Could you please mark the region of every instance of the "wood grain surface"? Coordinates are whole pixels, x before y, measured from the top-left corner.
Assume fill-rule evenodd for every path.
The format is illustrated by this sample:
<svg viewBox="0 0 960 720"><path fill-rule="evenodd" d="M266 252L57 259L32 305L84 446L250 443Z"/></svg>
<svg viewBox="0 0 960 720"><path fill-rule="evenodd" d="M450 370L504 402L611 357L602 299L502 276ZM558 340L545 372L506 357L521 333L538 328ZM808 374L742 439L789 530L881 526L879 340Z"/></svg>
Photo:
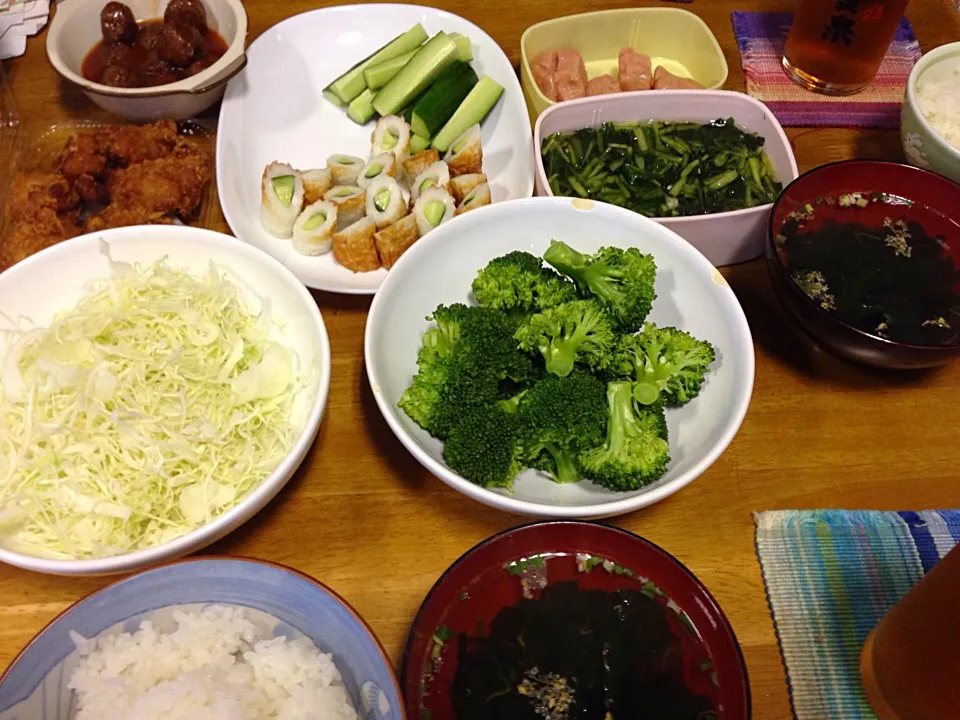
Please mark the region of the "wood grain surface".
<svg viewBox="0 0 960 720"><path fill-rule="evenodd" d="M753 512L769 509L825 507L907 509L956 506L960 499L960 445L956 441L960 420L960 365L927 372L883 372L855 367L828 356L801 336L776 302L762 263L754 262L723 270L748 315L756 346L756 379L752 403L738 436L714 466L684 490L653 507L616 519L616 524L649 538L686 563L714 594L733 624L748 663L756 719L790 718L785 679L754 550ZM208 552L244 555L286 563L319 579L340 593L368 620L397 665L417 606L444 569L477 542L524 519L487 508L458 494L424 471L392 435L377 409L364 374L362 344L369 299L316 293L332 343L332 376L328 408L318 440L295 478L261 514ZM43 576L4 566L0 568L0 667L5 666L42 626L71 603L109 582L106 578L75 579ZM4 63L26 132L68 119L99 119L104 116L74 88L62 82L47 63L43 34L29 41L26 56ZM665 3L607 0L585 4L569 0L520 0L484 3L450 0L433 4L462 15L485 29L517 64L522 31L538 21L586 10ZM856 157L902 160L898 133L852 129L788 129L801 171L829 161ZM792 3L781 0L699 0L683 6L699 14L717 35L730 67L727 89L744 90L744 79L728 13L734 10L789 10ZM960 38L960 20L950 0L913 0L907 12L924 51ZM317 6L304 0L246 0L252 40L275 22ZM213 229L230 232L219 213Z"/></svg>

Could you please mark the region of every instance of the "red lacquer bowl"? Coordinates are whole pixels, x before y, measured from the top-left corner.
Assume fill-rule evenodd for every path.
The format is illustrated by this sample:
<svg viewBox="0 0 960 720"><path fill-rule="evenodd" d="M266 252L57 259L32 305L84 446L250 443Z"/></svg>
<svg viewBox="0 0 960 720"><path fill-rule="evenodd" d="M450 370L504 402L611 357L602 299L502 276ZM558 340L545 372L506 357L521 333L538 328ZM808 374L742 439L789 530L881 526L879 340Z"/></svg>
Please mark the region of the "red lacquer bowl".
<svg viewBox="0 0 960 720"><path fill-rule="evenodd" d="M728 620L702 583L674 557L652 543L623 530L600 524L572 521L551 521L524 525L493 536L466 552L441 576L423 602L416 617L405 650L401 675L407 718L454 719L449 691L456 669L456 642L442 644L438 661L435 638L438 628L454 637L462 631L470 635L487 626L501 608L515 604L522 598L521 578L505 569L511 563L536 556L547 556L547 582L576 579L581 588L611 591L620 588L640 588L648 579L674 602L698 631L697 650L706 652L716 677L693 678L701 691L711 694L721 709L723 720L745 720L751 716L748 678L740 649ZM633 577L596 568L588 572L578 572L575 559L579 553L602 557L632 571Z"/></svg>
<svg viewBox="0 0 960 720"><path fill-rule="evenodd" d="M852 160L823 165L805 173L785 188L771 211L766 255L774 289L785 308L802 329L826 349L849 360L880 367L903 369L931 367L943 364L960 354L960 345L932 346L901 343L869 333L842 322L802 291L792 279L783 259L778 254L774 240L788 216L821 198L836 198L845 193L885 193L913 201L909 208L872 202L865 208L816 204L813 218L806 224L814 229L826 220L861 222L870 226L880 226L886 216L901 216L919 223L930 236L942 235L945 244L944 252L953 258L955 266L960 267L960 186L937 174L900 163L881 161Z"/></svg>

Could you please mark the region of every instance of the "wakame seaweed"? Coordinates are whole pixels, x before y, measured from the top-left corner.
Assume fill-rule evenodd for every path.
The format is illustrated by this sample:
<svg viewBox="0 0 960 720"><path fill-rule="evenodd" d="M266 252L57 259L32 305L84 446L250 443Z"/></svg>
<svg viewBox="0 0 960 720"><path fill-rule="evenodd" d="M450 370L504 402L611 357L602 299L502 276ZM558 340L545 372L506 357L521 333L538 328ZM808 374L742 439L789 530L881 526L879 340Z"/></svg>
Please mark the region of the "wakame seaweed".
<svg viewBox="0 0 960 720"><path fill-rule="evenodd" d="M524 599L497 612L486 637L457 636L457 665L451 693L455 718L459 720L634 720L638 718L669 718L673 720L699 720L722 717L709 693L697 687L698 670L711 665L700 640L685 630L671 609L638 589L623 589L612 592L580 589L574 580L551 584L535 599Z"/></svg>
<svg viewBox="0 0 960 720"><path fill-rule="evenodd" d="M773 202L782 189L764 149L764 137L738 129L732 117L705 124L691 122L605 123L597 127L553 134L542 141L541 151L547 178L554 195L586 198L612 203L651 217L689 216L737 210Z"/></svg>
<svg viewBox="0 0 960 720"><path fill-rule="evenodd" d="M960 342L960 272L941 244L942 239L929 236L920 224L912 220L886 218L882 226L869 226L859 222L841 222L826 220L817 229L808 229L802 218L789 218L784 223L776 240L779 252L794 281L808 296L843 322L866 332L903 343L931 346L951 345Z"/></svg>

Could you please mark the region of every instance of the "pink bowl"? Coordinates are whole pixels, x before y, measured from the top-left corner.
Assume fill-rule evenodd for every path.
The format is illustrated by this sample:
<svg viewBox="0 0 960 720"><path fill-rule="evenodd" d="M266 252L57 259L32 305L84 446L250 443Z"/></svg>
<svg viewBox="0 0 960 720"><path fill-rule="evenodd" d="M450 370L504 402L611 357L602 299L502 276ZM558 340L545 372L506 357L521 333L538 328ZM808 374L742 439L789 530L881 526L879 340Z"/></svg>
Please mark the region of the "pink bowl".
<svg viewBox="0 0 960 720"><path fill-rule="evenodd" d="M536 191L538 195L552 196L540 151L544 139L557 132L565 132L599 125L605 122L625 122L651 120L709 122L718 118L733 117L741 129L758 133L766 139L765 148L778 178L784 187L798 177L798 169L790 144L779 123L761 102L743 93L718 90L659 90L621 93L584 98L552 105L541 113L535 125L534 148L536 167ZM767 225L772 203L747 209L699 216L651 218L675 232L692 244L717 267L755 259L763 254Z"/></svg>

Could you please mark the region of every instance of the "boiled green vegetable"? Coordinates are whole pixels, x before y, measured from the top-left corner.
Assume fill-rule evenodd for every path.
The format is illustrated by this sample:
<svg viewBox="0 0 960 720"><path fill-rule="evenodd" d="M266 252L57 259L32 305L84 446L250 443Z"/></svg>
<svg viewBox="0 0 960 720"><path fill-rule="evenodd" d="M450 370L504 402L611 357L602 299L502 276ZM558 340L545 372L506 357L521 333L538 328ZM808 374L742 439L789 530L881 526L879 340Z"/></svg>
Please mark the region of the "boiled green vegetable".
<svg viewBox="0 0 960 720"><path fill-rule="evenodd" d="M688 122L606 123L598 127L551 135L542 142L541 153L549 184L554 195L589 198L622 206L651 217L691 216L743 209L772 202L782 189L764 149L764 137L742 131L730 117L703 124Z"/></svg>

